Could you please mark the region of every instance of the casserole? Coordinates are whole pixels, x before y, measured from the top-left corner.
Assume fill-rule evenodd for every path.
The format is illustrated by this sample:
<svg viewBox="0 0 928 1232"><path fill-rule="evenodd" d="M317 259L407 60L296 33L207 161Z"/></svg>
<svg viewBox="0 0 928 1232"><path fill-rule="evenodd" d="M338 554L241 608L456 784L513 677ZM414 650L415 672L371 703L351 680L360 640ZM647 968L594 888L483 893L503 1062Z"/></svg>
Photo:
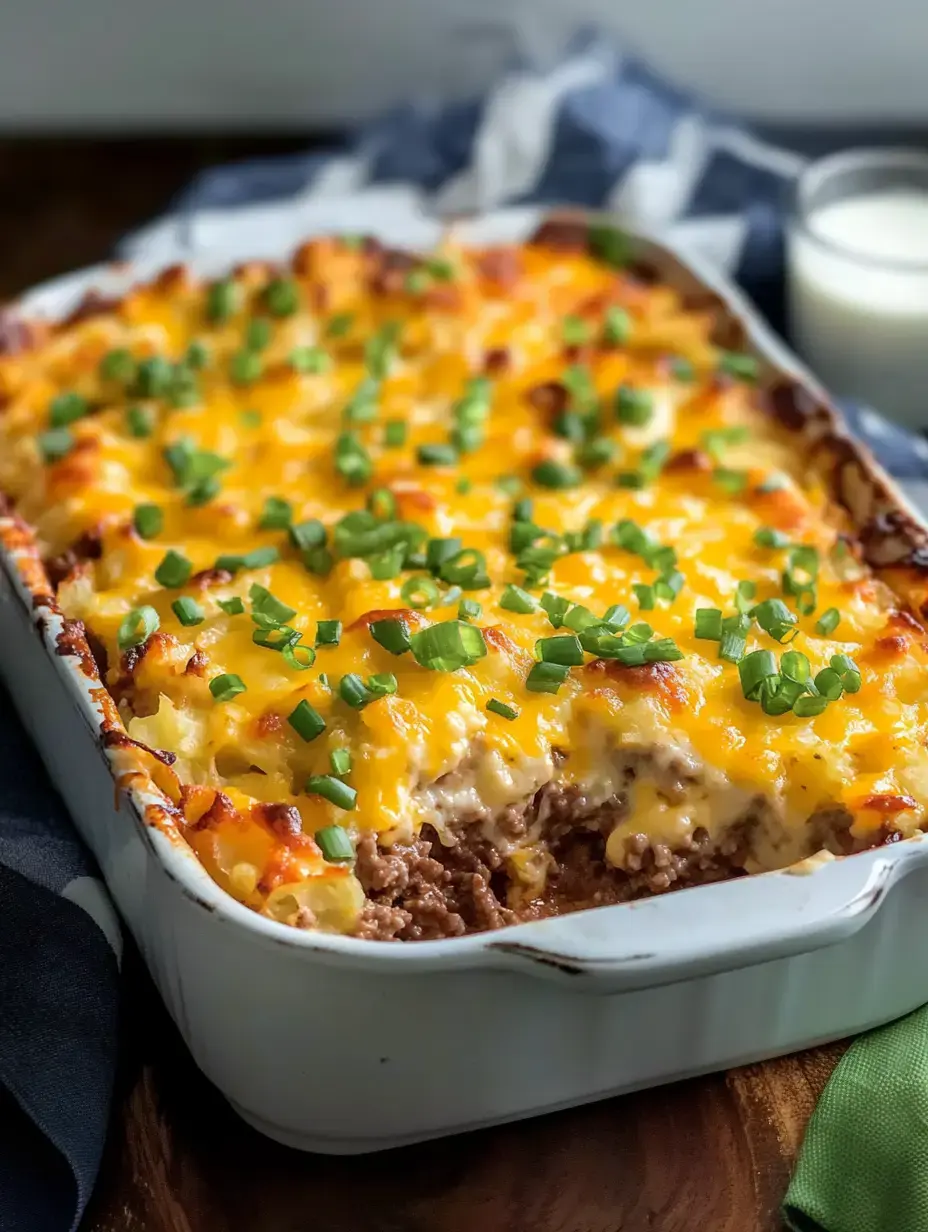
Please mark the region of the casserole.
<svg viewBox="0 0 928 1232"><path fill-rule="evenodd" d="M67 702L26 717L139 941L171 1009L202 1068L250 1120L281 1139L316 1149L364 1149L527 1113L813 1042L888 1018L916 1004L925 990L894 961L869 961L885 946L888 927L904 928L903 895L923 892L922 842L917 838L793 875L773 874L509 928L503 932L400 947L313 932L288 931L226 899L193 859L143 768L121 748L98 749L101 690L64 655L49 657L35 639L24 642L20 630L37 619L45 647L59 645L60 617L25 598L41 588L22 529L8 519L3 621L9 628L4 668L19 701L40 688L61 692ZM917 565L924 532L873 466L834 434L832 415L810 394L814 411L801 427L807 442L825 435L840 461L837 479L859 525L878 519L880 564ZM766 979L780 992L788 969L796 990L839 982L825 1012L819 1003L796 1009L796 993L771 1003ZM638 253L688 292L702 285L673 258L642 239ZM863 1005L855 1001L854 969L820 947L843 938L847 963L868 959L875 992ZM439 1078L435 1038L470 1040L470 1052ZM310 1054L333 1047L337 1036L346 1076L320 1073ZM113 820L105 760L112 760L126 790L120 801L121 820ZM81 735L96 751L77 758L72 714L79 692L86 727ZM524 214L483 223L496 235L512 235L532 220ZM750 1013L731 1016L732 996L764 1005L763 1023ZM383 997L415 1008L400 1021L384 1022ZM345 1031L343 1024L369 1021L377 1014L376 1047L365 1030ZM272 1002L285 986L280 1015L261 1013L259 1004ZM428 1042L410 1036L410 1024L428 1023ZM576 1039L592 1035L596 1046L576 1056ZM532 1051L560 1057L552 1073ZM611 993L603 1001L584 998L586 989ZM126 826L143 805L147 823ZM754 344L768 342L760 330L750 329ZM915 874L888 895L903 872ZM367 1107L358 1101L365 1089L374 1095ZM684 1039L695 1021L697 1041ZM772 1003L791 1010L769 1014ZM501 980L500 967L518 972Z"/></svg>

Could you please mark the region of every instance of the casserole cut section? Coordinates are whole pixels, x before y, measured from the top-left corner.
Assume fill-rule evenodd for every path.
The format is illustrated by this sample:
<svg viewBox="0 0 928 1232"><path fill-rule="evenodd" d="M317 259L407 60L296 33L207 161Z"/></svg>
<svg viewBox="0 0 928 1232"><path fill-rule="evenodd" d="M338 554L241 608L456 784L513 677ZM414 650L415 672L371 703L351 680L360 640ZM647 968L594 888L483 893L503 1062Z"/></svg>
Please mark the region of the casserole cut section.
<svg viewBox="0 0 928 1232"><path fill-rule="evenodd" d="M688 299L635 263L618 232L555 220L526 245L411 256L353 236L310 241L286 269L253 264L209 285L178 268L116 302L88 301L64 324L17 323L0 346L0 486L9 500L3 540L36 558L34 589L67 618L60 646L105 683L106 740L120 773L144 773L165 796L158 823L176 829L223 888L245 904L286 923L376 939L446 937L793 864L821 850L841 856L921 832L928 798L924 551L919 533L871 483L856 451L800 388L770 379L712 297Z"/></svg>

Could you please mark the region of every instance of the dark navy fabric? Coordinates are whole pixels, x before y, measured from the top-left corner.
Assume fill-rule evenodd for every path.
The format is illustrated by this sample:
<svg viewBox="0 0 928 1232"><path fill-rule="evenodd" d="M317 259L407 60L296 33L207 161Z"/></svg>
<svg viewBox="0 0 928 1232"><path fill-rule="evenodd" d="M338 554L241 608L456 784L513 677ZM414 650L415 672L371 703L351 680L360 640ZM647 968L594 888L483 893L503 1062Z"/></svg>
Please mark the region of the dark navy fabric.
<svg viewBox="0 0 928 1232"><path fill-rule="evenodd" d="M650 210L662 225L712 219L734 221L740 238L726 271L736 277L778 330L783 328L783 219L798 159L755 140L592 35L578 40L565 61L544 71L518 65L484 98L442 107L405 104L370 124L336 155L356 188L406 182L439 207L445 191L473 174L480 200L461 200L454 208L488 208L517 203L567 203L609 207L633 199L646 222ZM101 930L79 907L55 894L94 869L2 693L5 722L0 740L0 1232L63 1232L77 1223L95 1178L106 1126L115 1055L118 991L116 960ZM227 210L311 195L332 169L332 154L316 152L218 167L198 177L174 205L182 221L203 209ZM928 495L928 446L862 408L847 407L848 419L892 473Z"/></svg>

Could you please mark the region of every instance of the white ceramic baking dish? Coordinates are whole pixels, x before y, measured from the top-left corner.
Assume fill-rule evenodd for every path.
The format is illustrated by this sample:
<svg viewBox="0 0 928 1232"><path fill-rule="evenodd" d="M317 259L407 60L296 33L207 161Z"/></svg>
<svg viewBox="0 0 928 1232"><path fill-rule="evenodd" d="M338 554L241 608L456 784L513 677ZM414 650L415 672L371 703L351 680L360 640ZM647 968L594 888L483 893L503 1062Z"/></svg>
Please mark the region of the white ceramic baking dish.
<svg viewBox="0 0 928 1232"><path fill-rule="evenodd" d="M61 619L35 603L12 550L0 557L0 668L24 719L103 874L198 1065L244 1118L265 1134L296 1147L335 1154L368 1151L513 1119L802 1048L879 1024L928 1001L928 966L910 942L928 898L928 841L916 839L797 872L772 873L463 938L405 944L369 942L290 929L255 914L222 893L179 837L144 820L146 806L160 802L154 791L115 792L109 755L103 748L94 683L55 648ZM643 238L640 247L649 260L685 289L718 291L769 361L795 374L800 369L753 316L744 300L704 269ZM114 291L155 271L150 267L91 269L36 289L20 304L26 315L61 315L92 286ZM538 224L540 211L519 209L463 226L463 237L481 242L522 238ZM249 254L254 232L227 223L219 253L191 255L193 268L209 272ZM408 244L435 240L436 224L407 220L397 233L381 236ZM296 237L264 233L261 256L282 256ZM189 254L162 249L154 261Z"/></svg>

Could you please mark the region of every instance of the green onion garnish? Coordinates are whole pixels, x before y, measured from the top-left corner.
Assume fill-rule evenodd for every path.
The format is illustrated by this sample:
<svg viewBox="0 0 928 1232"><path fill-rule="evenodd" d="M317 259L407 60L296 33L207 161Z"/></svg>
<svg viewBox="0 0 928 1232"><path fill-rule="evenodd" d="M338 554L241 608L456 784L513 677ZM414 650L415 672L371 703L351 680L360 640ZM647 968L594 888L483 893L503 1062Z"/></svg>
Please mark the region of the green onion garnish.
<svg viewBox="0 0 928 1232"><path fill-rule="evenodd" d="M401 447L405 444L408 430L408 426L405 420L392 420L386 422L384 426L384 445L388 448L397 448Z"/></svg>
<svg viewBox="0 0 928 1232"><path fill-rule="evenodd" d="M333 825L319 830L315 833L314 838L326 861L333 863L342 863L351 862L355 855L351 840L346 831L341 826ZM337 794L330 786L321 786L330 776L315 776L307 781L307 791L321 795L342 809L349 810L354 807L356 793L343 784L345 791Z"/></svg>
<svg viewBox="0 0 928 1232"><path fill-rule="evenodd" d="M76 443L75 439L67 428L55 428L40 434L37 438L37 444L45 462L50 463L59 461L70 453Z"/></svg>
<svg viewBox="0 0 928 1232"><path fill-rule="evenodd" d="M260 379L263 373L264 363L259 353L248 349L240 351L233 355L230 361L229 374L230 378L234 384L243 386L251 384Z"/></svg>
<svg viewBox="0 0 928 1232"><path fill-rule="evenodd" d="M647 424L653 416L654 410L654 402L653 395L647 390L639 389L623 384L618 389L615 398L615 413L619 422L630 426L641 426Z"/></svg>
<svg viewBox="0 0 928 1232"><path fill-rule="evenodd" d="M749 612L753 605L754 598L756 597L756 585L753 581L743 580L737 583L735 595L735 606L738 612L742 614Z"/></svg>
<svg viewBox="0 0 928 1232"><path fill-rule="evenodd" d="M499 601L499 606L504 609L522 614L529 614L538 610L538 605L531 595L516 585L510 584L504 588Z"/></svg>
<svg viewBox="0 0 928 1232"><path fill-rule="evenodd" d="M815 628L816 632L821 636L830 636L836 629L841 619L840 611L833 606L825 611L816 623Z"/></svg>
<svg viewBox="0 0 928 1232"><path fill-rule="evenodd" d="M568 634L539 639L535 645L536 654L541 661L568 666L581 665L584 661L583 649L579 638L572 634Z"/></svg>
<svg viewBox="0 0 928 1232"><path fill-rule="evenodd" d="M417 449L417 459L421 465L434 466L452 466L458 461L458 450L451 444L432 443L434 444L421 444Z"/></svg>
<svg viewBox="0 0 928 1232"><path fill-rule="evenodd" d="M146 605L131 611L124 617L117 631L117 644L120 650L125 650L144 643L159 628L160 620L157 611L152 607Z"/></svg>
<svg viewBox="0 0 928 1232"><path fill-rule="evenodd" d="M534 467L532 471L532 479L541 486L556 490L577 487L581 481L581 472L576 468L553 459L545 459Z"/></svg>
<svg viewBox="0 0 928 1232"><path fill-rule="evenodd" d="M243 600L238 596L233 596L227 599L220 599L216 601L222 611L229 615L238 615L244 613L245 607Z"/></svg>
<svg viewBox="0 0 928 1232"><path fill-rule="evenodd" d="M369 627L371 635L376 642L394 655L400 655L408 651L411 645L408 630L404 621L398 618L386 618L371 623Z"/></svg>
<svg viewBox="0 0 928 1232"><path fill-rule="evenodd" d="M419 664L431 670L452 671L475 663L486 655L487 650L483 635L479 628L461 621L453 620L435 624L410 636L411 651Z"/></svg>
<svg viewBox="0 0 928 1232"><path fill-rule="evenodd" d="M856 693L861 689L861 676L858 668L851 658L845 654L836 654L830 658L830 667L838 673L845 692Z"/></svg>
<svg viewBox="0 0 928 1232"><path fill-rule="evenodd" d="M258 525L261 530L276 529L284 529L289 527L292 519L292 507L289 501L276 496L271 496L265 500L261 516Z"/></svg>
<svg viewBox="0 0 928 1232"><path fill-rule="evenodd" d="M388 322L365 342L364 353L365 364L372 377L379 381L387 377L397 352L396 345L400 330L399 322Z"/></svg>
<svg viewBox="0 0 928 1232"><path fill-rule="evenodd" d="M162 586L168 588L177 588L182 586L187 582L193 571L192 563L185 557L171 548L162 559L155 571L155 580Z"/></svg>
<svg viewBox="0 0 928 1232"><path fill-rule="evenodd" d="M130 351L125 348L118 348L108 352L100 361L99 370L100 375L103 380L125 383L131 382L135 375L135 361Z"/></svg>
<svg viewBox="0 0 928 1232"><path fill-rule="evenodd" d="M630 618L629 610L623 605L619 604L613 604L608 607L603 617L603 623L607 625L612 629L618 630L624 628L627 624Z"/></svg>
<svg viewBox="0 0 928 1232"><path fill-rule="evenodd" d="M651 584L639 584L633 584L632 588L638 601L641 610L653 610L656 605L656 598L654 588Z"/></svg>
<svg viewBox="0 0 928 1232"><path fill-rule="evenodd" d="M289 356L289 362L294 371L303 374L320 374L328 371L332 365L332 360L328 353L320 346L301 346L293 349Z"/></svg>
<svg viewBox="0 0 928 1232"><path fill-rule="evenodd" d="M588 229L587 240L590 253L600 261L615 268L620 268L628 262L631 256L631 244L627 236L617 228L604 224L591 224Z"/></svg>
<svg viewBox="0 0 928 1232"><path fill-rule="evenodd" d="M360 382L346 405L342 413L344 421L351 424L373 422L377 416L377 400L379 393L379 383L371 378L366 378Z"/></svg>
<svg viewBox="0 0 928 1232"><path fill-rule="evenodd" d="M634 489L645 487L656 479L659 475L670 455L670 443L665 440L658 440L643 450L639 458L638 468L634 471L620 473L617 477L617 483L622 487Z"/></svg>
<svg viewBox="0 0 928 1232"><path fill-rule="evenodd" d="M464 620L474 620L479 619L482 611L482 604L478 601L467 598L463 598L460 602L458 609L458 618Z"/></svg>
<svg viewBox="0 0 928 1232"><path fill-rule="evenodd" d="M733 663L739 663L743 656L746 648L746 636L750 627L750 618L745 613L733 616L726 617L722 620L718 654L719 659Z"/></svg>
<svg viewBox="0 0 928 1232"><path fill-rule="evenodd" d="M761 628L778 642L783 643L792 640L798 631L796 627L796 618L793 614L780 599L774 598L763 601L752 608L751 614Z"/></svg>
<svg viewBox="0 0 928 1232"><path fill-rule="evenodd" d="M519 717L519 711L514 707L500 701L494 698L490 698L486 704L486 710L491 713L495 714L509 721L513 721Z"/></svg>
<svg viewBox="0 0 928 1232"><path fill-rule="evenodd" d="M253 619L262 624L284 624L296 615L296 610L278 600L267 588L255 583L250 587L249 596L252 606Z"/></svg>
<svg viewBox="0 0 928 1232"><path fill-rule="evenodd" d="M343 312L334 315L329 321L326 328L326 336L333 338L339 338L343 337L351 330L354 320L353 313Z"/></svg>
<svg viewBox="0 0 928 1232"><path fill-rule="evenodd" d="M305 700L301 700L288 717L288 722L305 742L310 742L315 739L324 731L326 726L325 721L319 713Z"/></svg>
<svg viewBox="0 0 928 1232"><path fill-rule="evenodd" d="M551 662L538 662L531 668L525 683L529 692L556 694L568 676L569 666Z"/></svg>
<svg viewBox="0 0 928 1232"><path fill-rule="evenodd" d="M376 518L382 521L393 520L397 515L397 500L393 493L387 488L379 488L374 490L368 495L366 503L368 511Z"/></svg>
<svg viewBox="0 0 928 1232"><path fill-rule="evenodd" d="M246 686L237 674L227 673L213 678L209 683L209 689L214 699L218 702L225 702L246 691Z"/></svg>
<svg viewBox="0 0 928 1232"><path fill-rule="evenodd" d="M156 504L141 504L134 509L133 520L133 525L136 532L143 539L151 539L161 532L164 520L162 511Z"/></svg>
<svg viewBox="0 0 928 1232"><path fill-rule="evenodd" d="M223 322L233 315L239 306L240 298L240 289L232 278L215 282L208 288L206 296L206 315L213 322Z"/></svg>
<svg viewBox="0 0 928 1232"><path fill-rule="evenodd" d="M746 471L720 467L716 467L712 473L713 481L719 485L728 495L737 495L746 489L748 481L748 475Z"/></svg>
<svg viewBox="0 0 928 1232"><path fill-rule="evenodd" d="M823 695L806 695L799 696L793 703L792 710L799 717L813 717L822 713L827 707L830 698Z"/></svg>
<svg viewBox="0 0 928 1232"><path fill-rule="evenodd" d="M624 309L616 305L612 305L607 309L603 329L603 340L607 345L614 346L625 345L628 341L631 333L632 323L629 313Z"/></svg>
<svg viewBox="0 0 928 1232"><path fill-rule="evenodd" d="M355 709L361 709L373 701L376 695L365 683L362 677L355 673L350 673L343 676L340 681L338 691L342 700Z"/></svg>
<svg viewBox="0 0 928 1232"><path fill-rule="evenodd" d="M205 613L202 607L192 597L182 596L173 602L171 606L174 613L182 626L194 626L203 622L205 618Z"/></svg>
<svg viewBox="0 0 928 1232"><path fill-rule="evenodd" d="M210 358L210 352L206 345L198 339L194 339L189 345L185 354L185 363L191 370L198 371L203 369L208 365Z"/></svg>
<svg viewBox="0 0 928 1232"><path fill-rule="evenodd" d="M779 549L785 547L789 542L789 537L783 532L775 528L769 527L761 527L755 533L753 537L754 542L758 547L774 549Z"/></svg>
<svg viewBox="0 0 928 1232"><path fill-rule="evenodd" d="M134 405L127 408L125 415L127 428L131 436L138 439L150 437L154 429L156 419L154 410L150 407Z"/></svg>
<svg viewBox="0 0 928 1232"><path fill-rule="evenodd" d="M267 347L271 340L273 329L271 322L265 317L257 317L248 322L245 333L245 345L247 349L254 351L262 351Z"/></svg>
<svg viewBox="0 0 928 1232"><path fill-rule="evenodd" d="M763 649L751 652L743 657L738 665L743 695L748 700L758 700L764 682L779 677L775 655L771 651Z"/></svg>
<svg viewBox="0 0 928 1232"><path fill-rule="evenodd" d="M720 463L727 448L732 445L744 442L750 436L747 428L743 426L732 426L706 430L701 434L701 444L704 450L714 462Z"/></svg>
<svg viewBox="0 0 928 1232"><path fill-rule="evenodd" d="M475 549L465 548L442 562L437 569L441 579L450 584L459 586L467 590L482 589L490 585L490 580L486 570L486 560L483 553Z"/></svg>
<svg viewBox="0 0 928 1232"><path fill-rule="evenodd" d="M694 636L699 639L719 641L722 634L722 613L720 609L712 608L700 608L695 613L695 623Z"/></svg>
<svg viewBox="0 0 928 1232"><path fill-rule="evenodd" d="M576 462L585 469L596 469L606 464L613 459L619 449L615 442L605 436L595 437L581 445L576 454Z"/></svg>
<svg viewBox="0 0 928 1232"><path fill-rule="evenodd" d="M214 567L234 574L243 569L255 569L267 566L277 561L280 554L278 548L271 546L257 548L243 555L223 554L216 558Z"/></svg>
<svg viewBox="0 0 928 1232"><path fill-rule="evenodd" d="M547 591L540 597L539 604L546 613L551 624L555 628L562 627L571 602L566 598Z"/></svg>
<svg viewBox="0 0 928 1232"><path fill-rule="evenodd" d="M295 280L288 278L274 278L266 287L264 291L264 301L271 314L276 317L284 317L293 315L299 310L299 290Z"/></svg>
<svg viewBox="0 0 928 1232"><path fill-rule="evenodd" d="M355 807L357 792L341 780L329 775L309 777L305 785L307 793L321 796L341 809L348 811ZM348 854L351 844L346 832L340 827L334 826L316 832L314 838L328 860L346 860L352 858L353 850ZM342 836L339 840L333 832L337 832Z"/></svg>
<svg viewBox="0 0 928 1232"><path fill-rule="evenodd" d="M337 438L334 454L335 469L351 486L367 483L373 472L373 463L366 449L353 433L345 432Z"/></svg>
<svg viewBox="0 0 928 1232"><path fill-rule="evenodd" d="M345 748L339 748L330 751L330 766L333 774L342 777L350 773L351 767L351 756L349 750Z"/></svg>
<svg viewBox="0 0 928 1232"><path fill-rule="evenodd" d="M401 598L406 605L417 610L423 610L435 604L440 596L440 590L434 579L428 576L414 576L405 581L400 592Z"/></svg>
<svg viewBox="0 0 928 1232"><path fill-rule="evenodd" d="M565 346L578 346L582 345L590 340L592 333L590 324L580 316L574 315L568 315L562 321L562 339Z"/></svg>
<svg viewBox="0 0 928 1232"><path fill-rule="evenodd" d="M322 522L317 519L311 519L300 523L288 525L288 537L293 546L303 551L324 546L326 542L327 532Z"/></svg>
<svg viewBox="0 0 928 1232"><path fill-rule="evenodd" d="M426 565L434 573L439 573L443 564L459 555L462 549L462 541L458 538L434 538L429 540L426 549Z"/></svg>
<svg viewBox="0 0 928 1232"><path fill-rule="evenodd" d="M316 648L334 646L339 646L342 630L342 623L338 620L320 620L317 624L315 643Z"/></svg>
<svg viewBox="0 0 928 1232"><path fill-rule="evenodd" d="M175 366L164 357L157 355L140 361L137 366L135 380L132 390L134 395L144 398L158 398L168 394L175 379Z"/></svg>
<svg viewBox="0 0 928 1232"><path fill-rule="evenodd" d="M753 382L757 380L759 369L758 361L754 356L744 353L728 351L723 351L719 357L718 370L721 372L747 382Z"/></svg>

